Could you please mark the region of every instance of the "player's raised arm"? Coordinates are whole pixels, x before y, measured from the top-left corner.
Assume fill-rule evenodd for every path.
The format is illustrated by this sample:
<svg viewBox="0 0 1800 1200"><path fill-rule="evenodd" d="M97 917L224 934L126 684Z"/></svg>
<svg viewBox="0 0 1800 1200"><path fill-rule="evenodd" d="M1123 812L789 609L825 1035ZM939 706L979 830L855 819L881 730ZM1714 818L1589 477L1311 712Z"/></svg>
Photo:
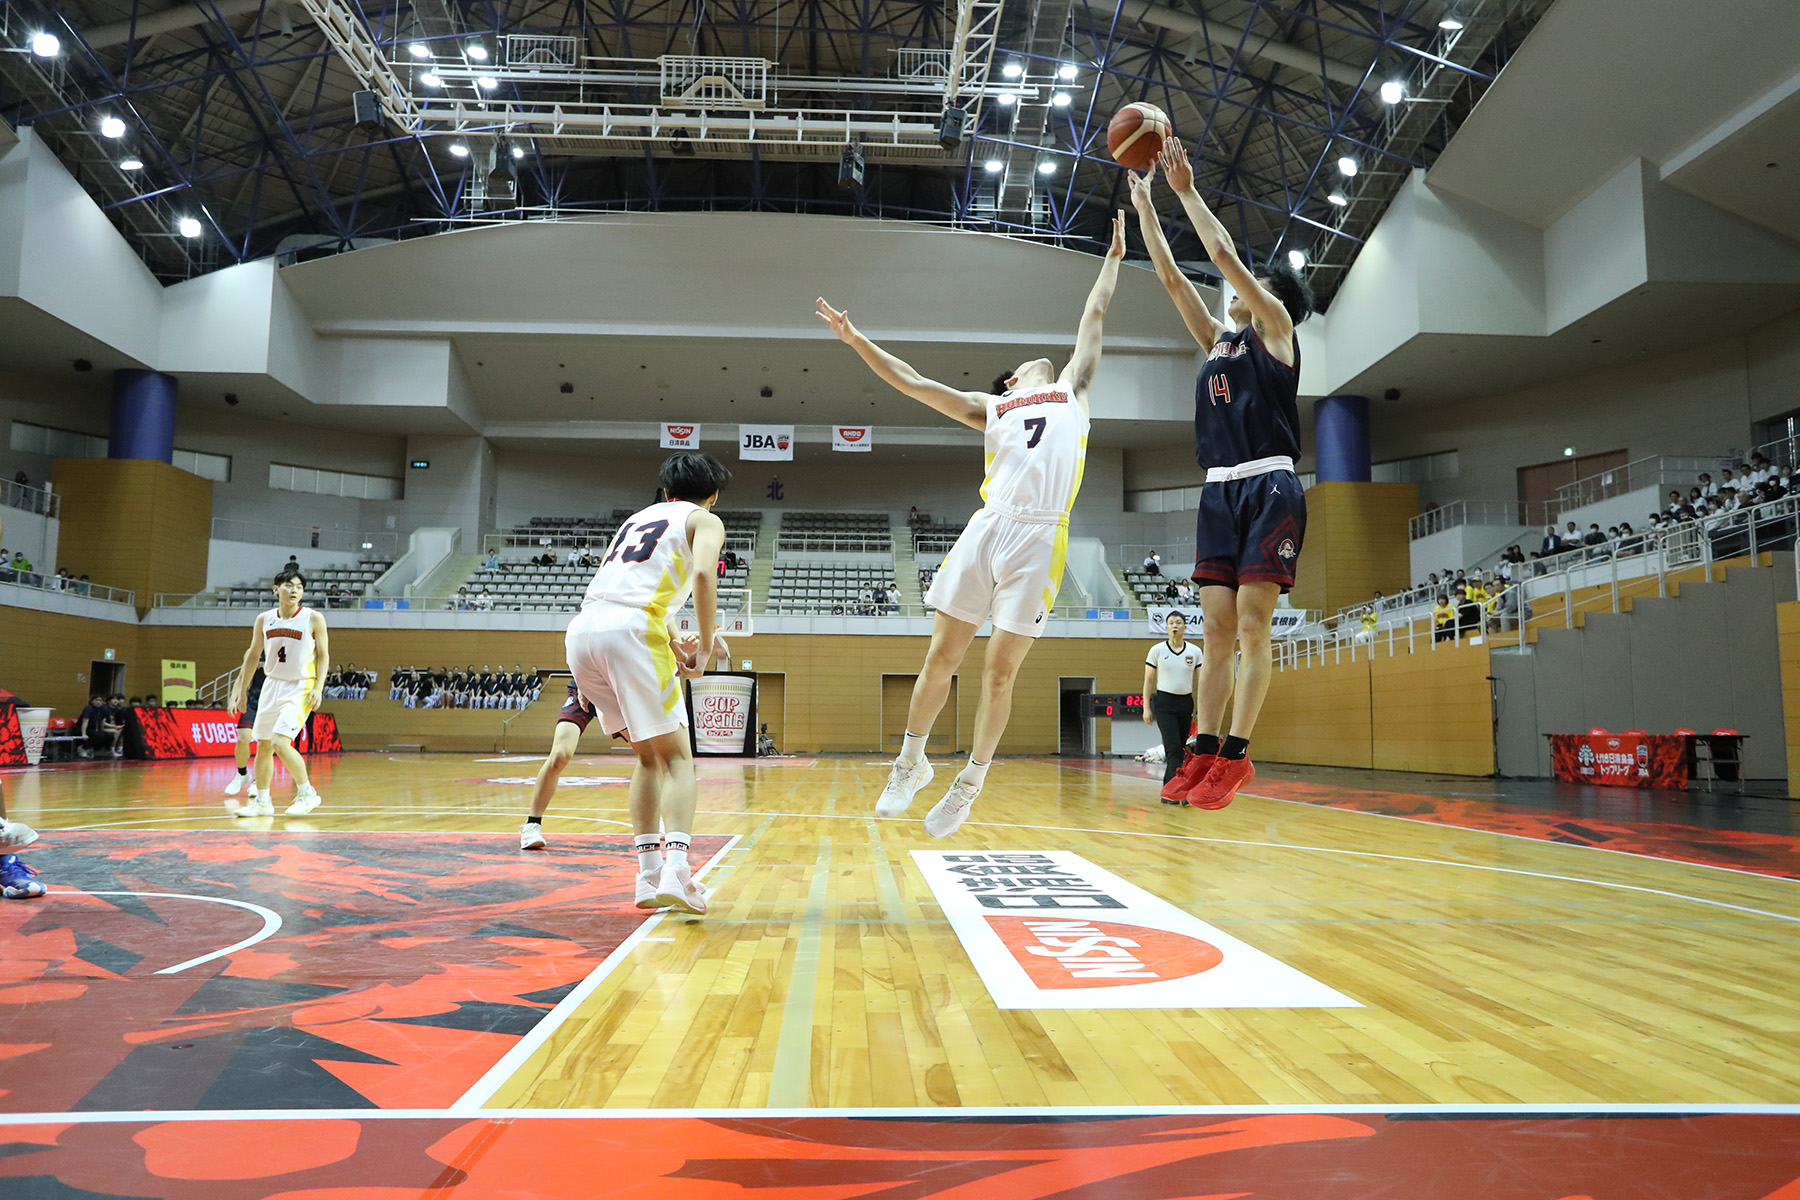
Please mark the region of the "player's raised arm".
<svg viewBox="0 0 1800 1200"><path fill-rule="evenodd" d="M1192 168L1178 139L1172 138L1165 142L1158 158L1196 233L1227 284L1240 296L1253 315L1258 333L1283 362L1292 362L1293 321L1285 307L1242 263L1229 232L1205 204L1194 184Z"/></svg>
<svg viewBox="0 0 1800 1200"><path fill-rule="evenodd" d="M1158 278L1169 294L1191 334L1202 347L1211 348L1221 332L1221 323L1211 312L1195 285L1179 270L1162 229L1153 198L1154 167L1143 175L1128 172L1132 202L1138 216L1140 232Z"/></svg>
<svg viewBox="0 0 1800 1200"><path fill-rule="evenodd" d="M1088 392L1100 361L1104 318L1116 287L1119 268L1125 249L1125 229L1124 214L1122 210L1116 214L1112 224L1112 237L1098 277L1087 298L1078 329L1075 348L1067 370L1075 400L1086 409Z"/></svg>
<svg viewBox="0 0 1800 1200"><path fill-rule="evenodd" d="M708 660L708 652L713 646L717 628L718 562L724 544L725 530L721 519L708 510L698 509L688 518L688 537L694 556L694 596L698 630L698 648L695 653L694 665L681 664L680 677L691 678L703 674Z"/></svg>
<svg viewBox="0 0 1800 1200"><path fill-rule="evenodd" d="M259 614L253 625L253 636L243 659L242 664L227 701L227 709L235 714L244 711L247 688L256 664L264 650L264 616Z"/></svg>
<svg viewBox="0 0 1800 1200"><path fill-rule="evenodd" d="M847 312L834 309L822 297L816 301L816 314L830 326L838 338L853 348L878 376L901 392L945 415L977 430L984 430L986 425L987 397L983 394L958 390L923 376L909 364L884 350L861 333L849 320Z"/></svg>

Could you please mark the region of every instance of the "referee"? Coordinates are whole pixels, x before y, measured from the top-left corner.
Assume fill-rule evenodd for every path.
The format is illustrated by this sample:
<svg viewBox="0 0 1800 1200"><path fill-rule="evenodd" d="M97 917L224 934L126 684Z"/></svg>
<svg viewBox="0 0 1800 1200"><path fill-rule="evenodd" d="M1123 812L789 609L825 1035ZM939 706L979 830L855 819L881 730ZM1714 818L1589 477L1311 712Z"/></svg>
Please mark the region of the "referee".
<svg viewBox="0 0 1800 1200"><path fill-rule="evenodd" d="M1202 658L1200 646L1185 642L1187 623L1181 612L1172 611L1166 619L1167 640L1153 646L1147 657L1143 690L1146 698L1143 719L1146 724L1157 723L1165 750L1164 785L1172 780L1183 764L1186 752L1184 746L1189 734L1194 712L1194 689ZM1165 800L1164 804L1184 804L1183 800Z"/></svg>

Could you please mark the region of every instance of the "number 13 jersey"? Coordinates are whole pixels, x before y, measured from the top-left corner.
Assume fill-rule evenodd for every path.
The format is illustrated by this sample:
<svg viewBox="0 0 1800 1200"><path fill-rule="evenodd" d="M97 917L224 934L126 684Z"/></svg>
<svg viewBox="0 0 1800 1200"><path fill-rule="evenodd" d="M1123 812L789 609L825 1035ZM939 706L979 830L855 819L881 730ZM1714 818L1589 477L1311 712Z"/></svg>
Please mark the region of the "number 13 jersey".
<svg viewBox="0 0 1800 1200"><path fill-rule="evenodd" d="M987 505L1000 511L1041 518L1067 514L1073 506L1082 481L1090 422L1065 379L1041 387L1011 391L988 399L984 437L987 472L980 494Z"/></svg>
<svg viewBox="0 0 1800 1200"><path fill-rule="evenodd" d="M655 504L633 515L621 526L584 596L583 608L602 602L640 609L659 619L682 604L692 587L694 565L685 524L690 514L699 507L687 500Z"/></svg>

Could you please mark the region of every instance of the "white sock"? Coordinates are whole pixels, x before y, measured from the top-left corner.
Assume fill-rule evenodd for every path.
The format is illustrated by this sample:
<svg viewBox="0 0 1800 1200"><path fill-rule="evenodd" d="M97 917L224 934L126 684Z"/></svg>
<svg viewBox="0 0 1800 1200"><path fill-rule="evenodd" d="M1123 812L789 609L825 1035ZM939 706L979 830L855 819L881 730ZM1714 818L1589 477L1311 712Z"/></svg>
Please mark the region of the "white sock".
<svg viewBox="0 0 1800 1200"><path fill-rule="evenodd" d="M984 763L978 763L971 757L967 764L959 774L959 781L972 785L978 788L982 787L991 761Z"/></svg>
<svg viewBox="0 0 1800 1200"><path fill-rule="evenodd" d="M663 864L663 856L661 852L662 838L657 834L638 834L633 837L641 873L659 872Z"/></svg>
<svg viewBox="0 0 1800 1200"><path fill-rule="evenodd" d="M904 735L903 746L899 757L900 761L909 765L915 764L923 760L925 748L929 734L917 735L907 731Z"/></svg>
<svg viewBox="0 0 1800 1200"><path fill-rule="evenodd" d="M690 846L690 837L687 833L670 830L663 834L663 852L668 861L678 866L687 866L687 857Z"/></svg>

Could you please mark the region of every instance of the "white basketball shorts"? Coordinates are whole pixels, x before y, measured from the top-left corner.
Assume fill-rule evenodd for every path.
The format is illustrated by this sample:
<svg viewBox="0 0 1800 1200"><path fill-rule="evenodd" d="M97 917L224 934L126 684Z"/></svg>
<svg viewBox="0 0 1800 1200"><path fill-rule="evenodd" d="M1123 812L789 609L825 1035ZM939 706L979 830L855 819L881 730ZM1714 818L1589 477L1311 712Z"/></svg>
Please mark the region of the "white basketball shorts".
<svg viewBox="0 0 1800 1200"><path fill-rule="evenodd" d="M263 681L253 731L253 738L259 742L278 736L293 740L298 738L310 713L307 704L313 685L311 681L270 678Z"/></svg>
<svg viewBox="0 0 1800 1200"><path fill-rule="evenodd" d="M602 729L610 734L624 733L629 741L639 742L687 727L687 717L665 622L639 609L599 602L584 607L568 627L565 641L568 664L582 698L594 707Z"/></svg>
<svg viewBox="0 0 1800 1200"><path fill-rule="evenodd" d="M996 628L1033 639L1042 633L1062 579L1067 545L1067 522L1021 521L984 507L974 515L937 572L925 597L927 605L954 618L977 625L990 616Z"/></svg>

